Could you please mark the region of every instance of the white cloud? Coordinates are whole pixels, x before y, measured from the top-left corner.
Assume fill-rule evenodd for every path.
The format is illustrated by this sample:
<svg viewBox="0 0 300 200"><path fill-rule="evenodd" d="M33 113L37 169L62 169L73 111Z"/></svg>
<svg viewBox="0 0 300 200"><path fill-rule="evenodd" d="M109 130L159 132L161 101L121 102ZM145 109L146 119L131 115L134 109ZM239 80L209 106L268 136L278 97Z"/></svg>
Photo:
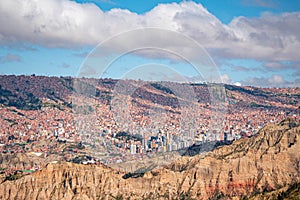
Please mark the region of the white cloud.
<svg viewBox="0 0 300 200"><path fill-rule="evenodd" d="M234 85L236 86L240 86L243 85L239 82L235 82Z"/></svg>
<svg viewBox="0 0 300 200"><path fill-rule="evenodd" d="M93 4L79 4L73 1L61 0L15 0L13 1L0 1L0 23L6 25L0 27L0 44L15 43L32 43L46 46L71 48L78 47L85 45L95 45L112 36L119 33L137 28L146 27L158 27L173 30L187 35L193 38L201 44L216 56L228 58L250 58L267 61L282 61L286 60L295 61L299 61L300 35L300 28L299 24L300 12L286 13L279 15L265 14L258 18L253 18L237 17L228 25L224 24L202 6L193 2L188 2L165 4L161 4L144 14L137 14L127 10L115 9L105 12ZM126 46L136 42L137 37L127 41L122 41L122 45ZM174 40L174 45L180 46L180 41Z"/></svg>
<svg viewBox="0 0 300 200"><path fill-rule="evenodd" d="M286 66L279 62L266 62L265 64L264 62L264 67L271 69L282 69L286 67Z"/></svg>
<svg viewBox="0 0 300 200"><path fill-rule="evenodd" d="M222 83L227 84L231 84L232 82L232 81L229 75L228 74L225 74L221 75L221 77Z"/></svg>
<svg viewBox="0 0 300 200"><path fill-rule="evenodd" d="M299 23L300 13L296 12L294 13L285 13L278 16L266 14L259 18L250 19L243 17L239 17L233 20L229 25L230 28L232 28L237 36L239 42L234 43L231 54L242 58L247 57L258 59L263 59L275 61L286 60L299 60L299 56L297 54L297 50L300 46L300 28L295 24Z"/></svg>
<svg viewBox="0 0 300 200"><path fill-rule="evenodd" d="M199 77L190 77L189 80L191 80L193 82L200 82L202 81L211 83L219 83L228 84L232 84L232 80L228 74L217 74L219 75L215 76L203 79L203 80L199 79ZM198 80L202 80L200 81Z"/></svg>
<svg viewBox="0 0 300 200"><path fill-rule="evenodd" d="M259 77L251 78L250 78L245 81L241 81L242 85L260 86L267 87L299 87L300 85L300 79L296 79L288 81L284 79L281 75L272 75L272 76L268 78L263 77L257 78Z"/></svg>
<svg viewBox="0 0 300 200"><path fill-rule="evenodd" d="M271 84L277 85L281 85L285 83L285 81L282 76L278 75L273 75L272 77L268 79L268 82Z"/></svg>

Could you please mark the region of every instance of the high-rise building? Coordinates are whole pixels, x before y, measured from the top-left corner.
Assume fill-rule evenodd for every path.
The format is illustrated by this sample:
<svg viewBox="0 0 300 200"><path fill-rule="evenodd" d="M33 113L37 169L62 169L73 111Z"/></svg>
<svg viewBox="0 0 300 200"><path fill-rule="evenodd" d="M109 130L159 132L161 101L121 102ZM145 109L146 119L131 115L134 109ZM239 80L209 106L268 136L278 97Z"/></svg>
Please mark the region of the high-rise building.
<svg viewBox="0 0 300 200"><path fill-rule="evenodd" d="M148 149L148 144L146 138L143 138L142 143L142 145L144 149L144 151L147 151Z"/></svg>
<svg viewBox="0 0 300 200"><path fill-rule="evenodd" d="M167 151L170 152L172 151L172 144L168 144L167 147Z"/></svg>
<svg viewBox="0 0 300 200"><path fill-rule="evenodd" d="M136 145L135 144L131 144L130 147L130 154L133 154L131 155L136 154Z"/></svg>

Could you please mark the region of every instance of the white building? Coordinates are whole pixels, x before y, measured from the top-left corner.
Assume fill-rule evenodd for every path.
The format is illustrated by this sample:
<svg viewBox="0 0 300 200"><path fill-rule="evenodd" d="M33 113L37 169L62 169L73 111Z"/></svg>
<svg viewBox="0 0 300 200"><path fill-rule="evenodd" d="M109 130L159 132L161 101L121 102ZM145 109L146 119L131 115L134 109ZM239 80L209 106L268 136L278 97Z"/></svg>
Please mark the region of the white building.
<svg viewBox="0 0 300 200"><path fill-rule="evenodd" d="M131 144L130 147L130 154L133 154L131 155L136 154L136 145L135 144Z"/></svg>

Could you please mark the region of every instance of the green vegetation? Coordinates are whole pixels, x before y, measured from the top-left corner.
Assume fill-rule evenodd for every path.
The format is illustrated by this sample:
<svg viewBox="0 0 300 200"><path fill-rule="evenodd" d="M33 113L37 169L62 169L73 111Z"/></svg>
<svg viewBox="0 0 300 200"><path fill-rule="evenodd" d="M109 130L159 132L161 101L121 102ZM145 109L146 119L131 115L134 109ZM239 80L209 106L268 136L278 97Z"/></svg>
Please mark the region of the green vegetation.
<svg viewBox="0 0 300 200"><path fill-rule="evenodd" d="M252 90L247 89L245 88L232 85L225 85L225 88L228 90L233 91L237 91L241 93L245 93L251 95L259 97L263 97L267 98L268 97L268 93L267 93L263 91L258 88L252 88Z"/></svg>
<svg viewBox="0 0 300 200"><path fill-rule="evenodd" d="M31 93L30 92L20 91L18 95L8 90L2 89L1 84L0 86L0 104L2 104L6 106L10 106L15 107L19 109L26 110L37 110L41 108L41 101Z"/></svg>
<svg viewBox="0 0 300 200"><path fill-rule="evenodd" d="M211 200L216 200L220 199L224 199L227 197L222 193L224 192L215 192L215 194L210 198L208 199Z"/></svg>
<svg viewBox="0 0 300 200"><path fill-rule="evenodd" d="M56 108L62 111L66 110L62 107L62 105L51 103L45 102L47 103L43 103L42 106L45 107Z"/></svg>
<svg viewBox="0 0 300 200"><path fill-rule="evenodd" d="M252 108L271 108L273 107L269 105L265 105L259 104L255 102L251 102L250 105Z"/></svg>
<svg viewBox="0 0 300 200"><path fill-rule="evenodd" d="M287 191L281 192L278 194L276 199L280 200L287 199L292 200L296 200L300 198L300 183L296 183L292 185L286 190Z"/></svg>
<svg viewBox="0 0 300 200"><path fill-rule="evenodd" d="M115 196L111 195L110 195L113 199L118 200L123 200L124 199L123 194L119 194Z"/></svg>
<svg viewBox="0 0 300 200"><path fill-rule="evenodd" d="M156 83L151 83L150 85L156 89L159 90L163 91L164 93L173 94L174 94L172 90L160 84Z"/></svg>
<svg viewBox="0 0 300 200"><path fill-rule="evenodd" d="M132 140L137 141L138 141L142 142L143 138L141 135L137 134L132 135L126 132L122 131L120 133L119 131L116 135L116 138L120 139L124 139L125 137L126 141Z"/></svg>
<svg viewBox="0 0 300 200"><path fill-rule="evenodd" d="M33 173L35 171L33 170L20 170L20 172L25 173Z"/></svg>
<svg viewBox="0 0 300 200"><path fill-rule="evenodd" d="M0 174L4 174L6 169L7 168L0 168Z"/></svg>
<svg viewBox="0 0 300 200"><path fill-rule="evenodd" d="M5 177L4 181L12 181L20 179L22 176L22 175L16 172L13 174L9 175Z"/></svg>

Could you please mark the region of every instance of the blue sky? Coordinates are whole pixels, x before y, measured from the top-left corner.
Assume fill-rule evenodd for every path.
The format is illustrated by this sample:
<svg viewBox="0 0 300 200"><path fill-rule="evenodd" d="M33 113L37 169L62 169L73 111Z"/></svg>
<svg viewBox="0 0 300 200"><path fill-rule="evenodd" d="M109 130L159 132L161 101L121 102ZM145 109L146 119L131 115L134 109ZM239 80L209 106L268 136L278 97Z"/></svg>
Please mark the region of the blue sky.
<svg viewBox="0 0 300 200"><path fill-rule="evenodd" d="M100 43L117 34L138 28L151 27L164 28L178 32L195 40L204 48L215 63L224 82L232 84L252 85L265 87L284 86L300 86L300 57L297 51L300 47L300 27L300 0L243 0L237 1L227 0L179 1L117 0L81 0L71 1L63 0L59 2L50 0L39 2L29 1L0 2L0 22L5 25L0 27L0 74L31 74L51 76L77 76L88 54ZM198 76L190 65L182 60L177 60L171 57L162 57L155 54L137 54L131 53L118 60L110 67L108 75L114 78L120 78L131 69L142 64L153 63L168 65L183 76L192 79ZM121 46L131 45L127 40Z"/></svg>
<svg viewBox="0 0 300 200"><path fill-rule="evenodd" d="M225 23L229 23L234 17L242 16L253 17L258 17L264 12L280 13L285 12L292 12L299 11L300 7L300 1L296 0L283 0L279 1L271 0L224 0L220 1L216 0L197 0L196 3L200 3L206 8L220 20ZM100 7L101 9L106 11L115 8L127 9L133 12L140 14L144 13L149 11L159 4L174 3L172 2L179 3L183 0L163 0L159 1L155 0L143 0L139 1L135 0L76 0L76 2L81 3L93 3Z"/></svg>

